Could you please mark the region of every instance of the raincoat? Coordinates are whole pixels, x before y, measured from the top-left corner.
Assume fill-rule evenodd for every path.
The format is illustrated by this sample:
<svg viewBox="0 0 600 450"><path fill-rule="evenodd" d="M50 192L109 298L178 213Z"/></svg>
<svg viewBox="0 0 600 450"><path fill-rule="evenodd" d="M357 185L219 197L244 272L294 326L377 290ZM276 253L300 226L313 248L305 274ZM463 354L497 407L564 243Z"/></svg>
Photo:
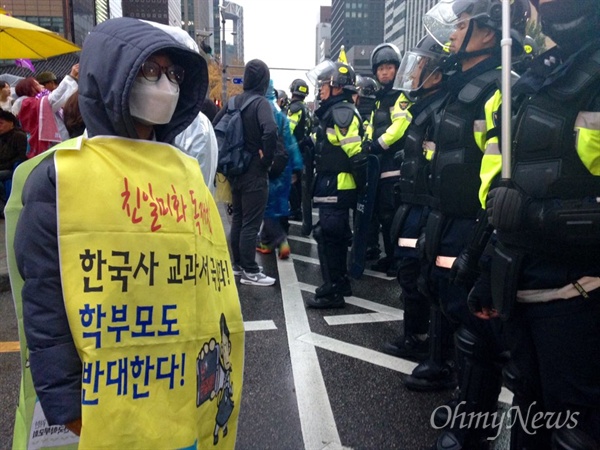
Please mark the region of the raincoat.
<svg viewBox="0 0 600 450"><path fill-rule="evenodd" d="M289 156L287 167L281 175L277 178L269 180L269 192L268 201L264 216L267 218L280 217L286 217L290 215L289 200L289 195L291 187L292 172L302 170L303 164L302 158L296 140L290 130L288 117L281 111L276 102L275 92L272 79L270 81L269 88L265 96L269 101L280 133L283 137L284 143Z"/></svg>

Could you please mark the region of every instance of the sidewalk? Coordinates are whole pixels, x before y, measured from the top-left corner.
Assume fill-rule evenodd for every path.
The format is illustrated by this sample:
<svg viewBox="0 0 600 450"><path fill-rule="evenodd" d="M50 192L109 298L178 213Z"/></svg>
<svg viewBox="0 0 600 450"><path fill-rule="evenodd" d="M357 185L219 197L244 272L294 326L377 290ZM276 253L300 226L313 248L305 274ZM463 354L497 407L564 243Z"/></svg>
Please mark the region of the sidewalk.
<svg viewBox="0 0 600 450"><path fill-rule="evenodd" d="M10 285L8 272L7 257L5 237L5 223L4 219L0 219L0 292L10 291Z"/></svg>

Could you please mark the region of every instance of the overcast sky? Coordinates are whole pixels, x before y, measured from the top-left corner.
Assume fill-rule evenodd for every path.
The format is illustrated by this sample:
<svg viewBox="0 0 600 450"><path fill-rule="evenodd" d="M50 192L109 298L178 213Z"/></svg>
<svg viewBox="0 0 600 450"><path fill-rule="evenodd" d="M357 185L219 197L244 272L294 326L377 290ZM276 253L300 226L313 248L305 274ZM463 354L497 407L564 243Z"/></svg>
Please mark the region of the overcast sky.
<svg viewBox="0 0 600 450"><path fill-rule="evenodd" d="M262 60L271 68L311 69L315 64L315 47L316 25L319 20L320 6L331 6L331 0L232 0L244 8L244 54L246 62L257 58ZM306 79L305 74L306 70L277 70L271 69L271 76L277 89L284 89L289 96L289 86L294 79L299 78ZM310 97L313 97L313 89L311 85ZM225 28L232 26L229 20Z"/></svg>

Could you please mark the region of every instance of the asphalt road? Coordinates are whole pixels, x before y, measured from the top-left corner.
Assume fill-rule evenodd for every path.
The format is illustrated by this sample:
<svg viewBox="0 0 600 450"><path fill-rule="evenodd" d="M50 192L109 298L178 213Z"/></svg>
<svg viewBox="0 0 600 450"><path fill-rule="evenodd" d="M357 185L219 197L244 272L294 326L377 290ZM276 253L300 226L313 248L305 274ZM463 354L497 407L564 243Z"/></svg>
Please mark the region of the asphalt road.
<svg viewBox="0 0 600 450"><path fill-rule="evenodd" d="M415 363L385 355L379 351L384 341L395 338L401 330L403 314L398 283L394 280L369 273L353 284L354 297L348 298L346 308L338 310L306 310L303 301L314 294L314 290L321 282L315 243L312 239L299 236L299 225L293 224L290 232L291 258L286 261L278 260L274 254L256 256L266 273L278 279L274 287L238 286L246 330L244 382L237 442L237 449L398 449L417 450L427 448L433 443L438 433L430 423L432 411L450 398L451 392L433 393L415 393L404 388L402 381L404 375L412 370ZM10 449L18 389L19 365L18 354L6 343L18 340L11 296L9 292L0 295L0 418L0 449ZM505 445L502 438L496 446L502 449Z"/></svg>

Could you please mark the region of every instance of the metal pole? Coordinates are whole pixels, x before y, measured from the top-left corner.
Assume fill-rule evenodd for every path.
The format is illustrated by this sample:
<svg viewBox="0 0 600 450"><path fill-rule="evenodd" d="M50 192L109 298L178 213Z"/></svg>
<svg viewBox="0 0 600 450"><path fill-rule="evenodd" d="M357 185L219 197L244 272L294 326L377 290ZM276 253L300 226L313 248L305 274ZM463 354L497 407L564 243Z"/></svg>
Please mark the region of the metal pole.
<svg viewBox="0 0 600 450"><path fill-rule="evenodd" d="M227 73L226 52L227 54L226 47L226 36L225 25L226 21L222 14L222 22L221 20L222 28L221 55L222 71L222 106L225 106L227 99Z"/></svg>
<svg viewBox="0 0 600 450"><path fill-rule="evenodd" d="M502 91L501 132L502 178L508 181L511 177L511 142L512 138L511 131L512 117L511 66L512 42L510 34L511 25L510 16L510 6L511 0L502 0L502 38L501 42L502 56L502 80L501 93Z"/></svg>

